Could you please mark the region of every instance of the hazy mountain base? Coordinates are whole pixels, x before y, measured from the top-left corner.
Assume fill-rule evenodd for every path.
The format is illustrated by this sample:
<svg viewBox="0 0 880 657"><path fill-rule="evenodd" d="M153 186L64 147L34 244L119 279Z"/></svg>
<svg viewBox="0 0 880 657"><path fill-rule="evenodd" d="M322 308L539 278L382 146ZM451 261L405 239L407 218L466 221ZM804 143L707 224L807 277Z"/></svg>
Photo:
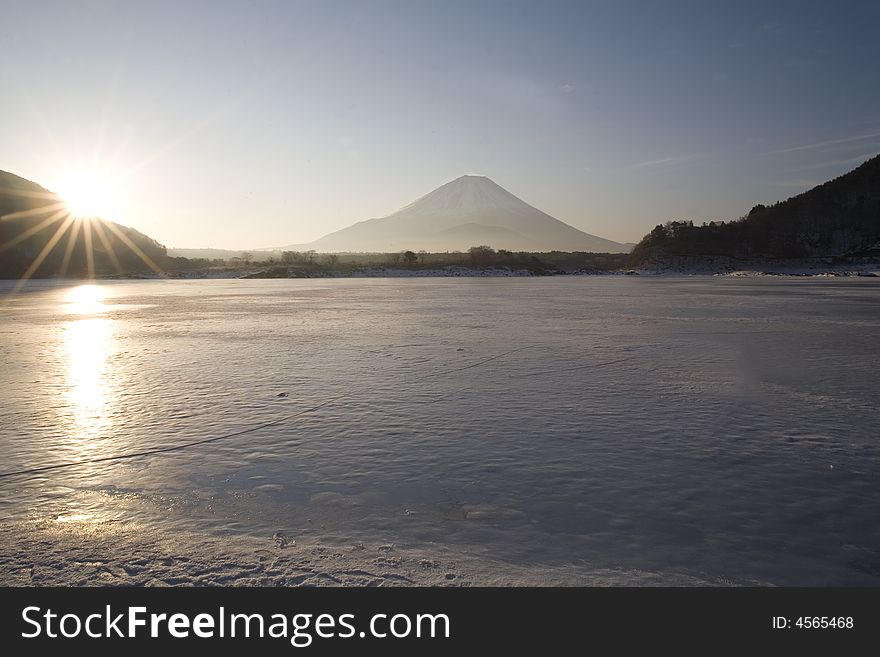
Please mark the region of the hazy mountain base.
<svg viewBox="0 0 880 657"><path fill-rule="evenodd" d="M345 545L304 544L284 535L221 537L195 534L147 535L136 525L116 523L34 521L23 523L5 523L0 528L0 586L213 586L285 586L308 585L343 586L711 586L735 584L727 580L705 579L683 574L610 569L591 570L588 565L547 566L539 564L528 567L440 548L414 549L356 543Z"/></svg>

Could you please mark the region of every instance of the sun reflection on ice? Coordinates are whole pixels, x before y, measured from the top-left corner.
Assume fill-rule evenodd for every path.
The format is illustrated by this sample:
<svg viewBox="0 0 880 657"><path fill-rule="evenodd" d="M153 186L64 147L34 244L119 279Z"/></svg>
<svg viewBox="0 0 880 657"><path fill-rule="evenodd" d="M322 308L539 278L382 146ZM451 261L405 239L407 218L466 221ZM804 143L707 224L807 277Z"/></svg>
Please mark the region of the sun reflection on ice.
<svg viewBox="0 0 880 657"><path fill-rule="evenodd" d="M69 321L64 326L63 346L65 359L67 363L67 400L73 423L71 430L71 445L78 457L99 446L97 440L107 428L110 422L107 387L108 361L114 336L114 321L105 317L94 317L107 310L103 302L105 294L101 287L91 285L83 285L71 290L65 298L66 306L65 310L71 314L92 316Z"/></svg>
<svg viewBox="0 0 880 657"><path fill-rule="evenodd" d="M86 522L92 520L95 516L92 514L80 513L76 513L78 514L61 515L56 518L56 522L63 523L69 523Z"/></svg>
<svg viewBox="0 0 880 657"><path fill-rule="evenodd" d="M100 314L104 312L108 309L104 301L106 297L106 290L100 286L89 284L78 286L70 290L66 295L64 300L65 304L64 309L67 314L86 315Z"/></svg>

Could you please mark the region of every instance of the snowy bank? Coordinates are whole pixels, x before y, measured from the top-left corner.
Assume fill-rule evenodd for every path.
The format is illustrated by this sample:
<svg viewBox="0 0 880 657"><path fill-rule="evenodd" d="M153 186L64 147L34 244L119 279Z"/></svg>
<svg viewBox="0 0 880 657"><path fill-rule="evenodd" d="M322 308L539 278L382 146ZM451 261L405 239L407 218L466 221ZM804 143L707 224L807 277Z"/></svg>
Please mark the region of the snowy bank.
<svg viewBox="0 0 880 657"><path fill-rule="evenodd" d="M333 546L301 543L286 536L215 536L179 533L160 535L151 531L147 536L137 524L33 521L4 524L0 529L0 584L16 586L194 586L211 585L266 586L320 585L339 586L566 586L682 586L725 585L731 582L705 580L683 574L604 569L591 571L586 565L554 566L520 566L434 546L423 549L407 549L392 545L367 545L360 543Z"/></svg>

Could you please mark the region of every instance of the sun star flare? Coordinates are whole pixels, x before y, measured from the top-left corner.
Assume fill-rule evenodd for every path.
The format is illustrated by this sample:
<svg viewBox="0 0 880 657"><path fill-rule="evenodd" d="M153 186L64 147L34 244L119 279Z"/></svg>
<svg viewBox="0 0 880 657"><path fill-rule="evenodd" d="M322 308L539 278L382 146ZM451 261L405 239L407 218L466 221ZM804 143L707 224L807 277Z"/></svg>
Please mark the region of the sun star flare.
<svg viewBox="0 0 880 657"><path fill-rule="evenodd" d="M67 209L75 218L88 219L94 218L109 219L117 219L119 211L119 193L113 177L97 172L84 172L65 175L57 185L57 192L64 202Z"/></svg>

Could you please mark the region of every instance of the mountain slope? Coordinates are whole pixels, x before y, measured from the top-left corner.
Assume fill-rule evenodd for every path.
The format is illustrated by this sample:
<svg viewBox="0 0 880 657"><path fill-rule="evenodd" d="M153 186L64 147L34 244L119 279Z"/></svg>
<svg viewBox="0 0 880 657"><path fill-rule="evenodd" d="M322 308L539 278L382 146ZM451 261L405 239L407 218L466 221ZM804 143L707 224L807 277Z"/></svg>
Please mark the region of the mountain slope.
<svg viewBox="0 0 880 657"><path fill-rule="evenodd" d="M388 216L364 221L327 235L312 243L295 247L325 252L361 251L387 252L405 249L448 250L464 250L477 244L490 243L492 247L518 251L584 251L620 253L629 251L630 245L621 244L585 233L529 205L484 176L463 176L444 185Z"/></svg>
<svg viewBox="0 0 880 657"><path fill-rule="evenodd" d="M37 184L11 173L0 171L0 278L68 276L81 277L90 273L103 274L146 272L166 266L169 262L165 247L134 229L101 219L75 220L71 217L58 196Z"/></svg>
<svg viewBox="0 0 880 657"><path fill-rule="evenodd" d="M801 259L867 255L880 245L880 156L876 156L850 172L794 197L769 207L758 205L744 219L698 226L689 221L669 223L655 227L633 250L630 260L632 266L663 264L683 258L722 257L753 259Z"/></svg>

